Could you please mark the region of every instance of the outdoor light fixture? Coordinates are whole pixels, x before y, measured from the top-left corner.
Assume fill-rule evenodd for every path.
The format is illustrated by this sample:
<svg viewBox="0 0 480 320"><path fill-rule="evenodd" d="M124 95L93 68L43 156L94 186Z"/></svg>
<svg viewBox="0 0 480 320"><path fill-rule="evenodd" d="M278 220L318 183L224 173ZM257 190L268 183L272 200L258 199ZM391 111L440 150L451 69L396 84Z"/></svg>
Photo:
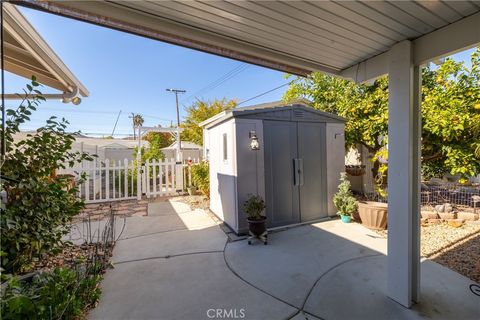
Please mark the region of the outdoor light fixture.
<svg viewBox="0 0 480 320"><path fill-rule="evenodd" d="M251 150L252 150L256 151L260 149L259 142L255 131L250 131L249 136L251 140L250 145Z"/></svg>

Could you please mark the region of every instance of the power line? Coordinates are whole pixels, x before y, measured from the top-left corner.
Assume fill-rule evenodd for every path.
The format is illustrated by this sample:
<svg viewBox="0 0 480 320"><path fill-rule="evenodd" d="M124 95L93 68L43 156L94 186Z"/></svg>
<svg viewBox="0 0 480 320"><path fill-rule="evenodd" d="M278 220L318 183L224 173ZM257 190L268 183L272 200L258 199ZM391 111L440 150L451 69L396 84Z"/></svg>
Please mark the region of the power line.
<svg viewBox="0 0 480 320"><path fill-rule="evenodd" d="M264 95L279 89L292 83L291 81L274 88L262 93L255 96L251 98L245 100L237 104L237 106L238 106L245 103L260 97Z"/></svg>
<svg viewBox="0 0 480 320"><path fill-rule="evenodd" d="M249 67L249 65L245 63L242 63L231 70L206 86L200 89L181 101L181 102L185 102L189 100L194 97L204 94L216 88L239 74Z"/></svg>
<svg viewBox="0 0 480 320"><path fill-rule="evenodd" d="M98 111L78 110L53 108L50 108L46 109L39 109L38 112L45 112L54 111L70 113L75 113L94 114L116 115L119 113L114 112L102 111ZM172 121L175 119L171 119L159 117L151 115L147 115L142 113L141 115L144 117L166 121ZM131 111L126 111L129 112Z"/></svg>

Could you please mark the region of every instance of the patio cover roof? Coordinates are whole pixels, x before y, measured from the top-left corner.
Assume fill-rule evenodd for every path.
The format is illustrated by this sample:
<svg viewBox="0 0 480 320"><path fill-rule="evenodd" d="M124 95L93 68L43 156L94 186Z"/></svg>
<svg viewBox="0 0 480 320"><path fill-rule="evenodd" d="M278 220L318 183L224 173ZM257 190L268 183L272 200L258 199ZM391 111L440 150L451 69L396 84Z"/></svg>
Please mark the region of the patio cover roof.
<svg viewBox="0 0 480 320"><path fill-rule="evenodd" d="M74 75L15 6L5 3L4 6L4 27L5 70L26 78L30 79L33 74L37 77L37 81L43 84L66 93L75 92L78 88L78 93L84 97L88 96L89 92L86 88Z"/></svg>
<svg viewBox="0 0 480 320"><path fill-rule="evenodd" d="M312 71L321 71L362 82L388 73L386 52L396 43L406 40L414 40L414 62L419 64L465 49L480 41L480 1L375 1L363 2L349 1L342 2L320 1L186 1L182 2L164 1L45 1L25 0L14 2L59 14L183 46L296 74L305 75ZM441 39L448 38L448 42Z"/></svg>

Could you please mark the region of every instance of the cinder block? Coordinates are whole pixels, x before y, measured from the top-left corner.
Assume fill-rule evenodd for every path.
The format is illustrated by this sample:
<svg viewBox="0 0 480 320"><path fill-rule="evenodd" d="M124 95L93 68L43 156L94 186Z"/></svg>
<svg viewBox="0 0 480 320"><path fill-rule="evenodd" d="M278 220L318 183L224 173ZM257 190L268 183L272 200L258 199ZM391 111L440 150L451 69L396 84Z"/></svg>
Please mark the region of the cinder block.
<svg viewBox="0 0 480 320"><path fill-rule="evenodd" d="M456 214L454 213L449 212L449 213L442 212L438 212L438 216L439 215L441 219L446 220L452 219L456 219Z"/></svg>
<svg viewBox="0 0 480 320"><path fill-rule="evenodd" d="M428 223L433 224L441 224L443 222L442 219L428 219Z"/></svg>
<svg viewBox="0 0 480 320"><path fill-rule="evenodd" d="M470 212L458 212L457 214L457 218L462 219L469 221L474 221L479 219L479 214Z"/></svg>
<svg viewBox="0 0 480 320"><path fill-rule="evenodd" d="M438 217L437 213L433 211L421 211L421 217L427 219L437 219Z"/></svg>

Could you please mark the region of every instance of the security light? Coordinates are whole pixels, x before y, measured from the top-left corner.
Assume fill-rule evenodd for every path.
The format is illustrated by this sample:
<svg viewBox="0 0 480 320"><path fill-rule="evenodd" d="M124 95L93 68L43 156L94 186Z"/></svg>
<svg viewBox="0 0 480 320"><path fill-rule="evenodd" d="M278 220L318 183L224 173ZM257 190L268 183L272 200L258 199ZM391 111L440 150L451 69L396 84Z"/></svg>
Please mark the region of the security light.
<svg viewBox="0 0 480 320"><path fill-rule="evenodd" d="M260 149L259 142L255 131L250 131L250 135L249 135L251 140L250 145L250 149L256 151Z"/></svg>

